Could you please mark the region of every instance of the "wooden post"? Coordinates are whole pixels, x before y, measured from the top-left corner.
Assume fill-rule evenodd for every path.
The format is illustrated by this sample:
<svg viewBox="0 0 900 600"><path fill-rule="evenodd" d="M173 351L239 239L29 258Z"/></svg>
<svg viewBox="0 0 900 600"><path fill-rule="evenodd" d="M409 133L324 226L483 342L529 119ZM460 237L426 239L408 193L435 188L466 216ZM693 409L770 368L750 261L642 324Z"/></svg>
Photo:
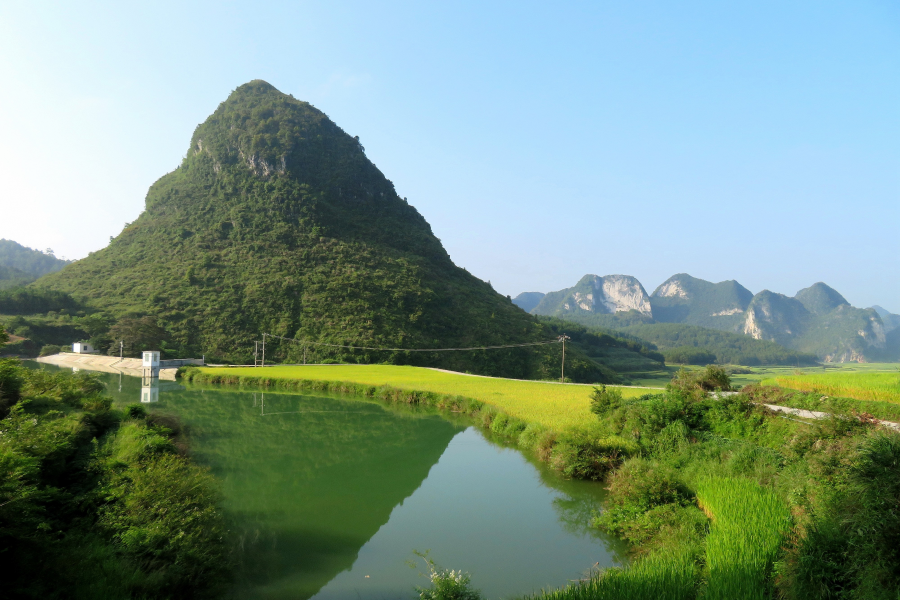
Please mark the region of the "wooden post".
<svg viewBox="0 0 900 600"><path fill-rule="evenodd" d="M560 382L564 384L564 375L565 353L565 348L566 340L572 339L564 333L558 338L562 343L562 350L561 373L561 378Z"/></svg>

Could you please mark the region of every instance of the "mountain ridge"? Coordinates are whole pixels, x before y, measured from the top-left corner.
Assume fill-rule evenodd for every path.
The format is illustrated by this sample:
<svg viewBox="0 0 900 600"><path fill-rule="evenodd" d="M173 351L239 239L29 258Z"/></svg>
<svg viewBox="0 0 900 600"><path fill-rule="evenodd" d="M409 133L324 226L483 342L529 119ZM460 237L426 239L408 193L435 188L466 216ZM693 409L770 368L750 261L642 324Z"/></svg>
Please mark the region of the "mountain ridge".
<svg viewBox="0 0 900 600"><path fill-rule="evenodd" d="M746 335L758 340L774 342L786 348L806 354L813 354L828 362L862 362L900 359L900 335L894 335L900 328L900 316L891 314L880 307L863 309L854 307L838 292L821 281L801 290L793 297L766 290L754 294L734 280L712 283L681 272L671 277L657 287L649 298L650 310L637 314L626 310L607 312L608 316L588 317L588 310L571 309L572 302L584 297L582 288L587 275L575 287L548 293L532 312L616 329L627 332L629 327L645 326L654 323L670 323L704 327L709 329ZM651 337L656 344L659 340Z"/></svg>

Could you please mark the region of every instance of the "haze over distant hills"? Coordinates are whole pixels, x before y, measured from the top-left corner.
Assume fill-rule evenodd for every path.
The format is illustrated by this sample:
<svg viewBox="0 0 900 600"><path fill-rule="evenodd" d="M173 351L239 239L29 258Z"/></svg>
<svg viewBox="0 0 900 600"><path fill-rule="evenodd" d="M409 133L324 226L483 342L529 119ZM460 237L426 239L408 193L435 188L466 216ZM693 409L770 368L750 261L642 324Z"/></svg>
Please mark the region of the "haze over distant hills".
<svg viewBox="0 0 900 600"><path fill-rule="evenodd" d="M824 361L835 362L897 360L900 356L900 316L892 314L879 307L853 308L839 292L820 282L801 290L793 297L765 290L754 294L734 280L712 283L683 273L672 276L648 295L641 284L634 277L619 275L602 277L587 275L573 287L546 294L530 310L533 314L554 316L578 322L617 328L656 323L676 323L747 335L757 340L771 341L799 352L814 354ZM527 299L517 298L513 301L523 307L532 305L538 293L530 292Z"/></svg>
<svg viewBox="0 0 900 600"><path fill-rule="evenodd" d="M24 285L46 274L60 270L71 261L59 259L49 252L44 252L27 247L11 240L0 239L0 289L9 288Z"/></svg>

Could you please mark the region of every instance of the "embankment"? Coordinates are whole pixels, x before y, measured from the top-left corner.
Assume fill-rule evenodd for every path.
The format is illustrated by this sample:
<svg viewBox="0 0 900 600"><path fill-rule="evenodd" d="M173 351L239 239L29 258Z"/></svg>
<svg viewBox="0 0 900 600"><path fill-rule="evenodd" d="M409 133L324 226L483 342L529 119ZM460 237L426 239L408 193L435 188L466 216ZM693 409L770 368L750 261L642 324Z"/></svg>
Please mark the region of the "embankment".
<svg viewBox="0 0 900 600"><path fill-rule="evenodd" d="M38 362L64 367L112 373L138 377L142 377L142 360L137 358L121 358L113 356L90 354L61 353L53 355L37 358ZM178 366L167 367L163 361L163 366L160 370L159 379L175 381ZM181 361L168 361L172 362L183 362Z"/></svg>

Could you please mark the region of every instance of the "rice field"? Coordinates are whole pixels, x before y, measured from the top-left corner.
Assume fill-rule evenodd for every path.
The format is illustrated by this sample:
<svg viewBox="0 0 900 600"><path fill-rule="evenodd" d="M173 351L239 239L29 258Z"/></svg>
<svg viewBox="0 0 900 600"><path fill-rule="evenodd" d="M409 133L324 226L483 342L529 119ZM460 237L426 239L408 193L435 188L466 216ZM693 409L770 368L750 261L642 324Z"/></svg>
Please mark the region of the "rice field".
<svg viewBox="0 0 900 600"><path fill-rule="evenodd" d="M597 421L590 411L590 395L594 386L579 384L563 384L539 381L528 381L476 376L419 367L384 365L308 365L303 366L243 367L208 367L202 369L205 374L214 375L254 377L277 379L335 381L377 386L389 386L405 390L430 392L467 397L495 406L511 416L558 430ZM637 397L654 390L630 387L618 387L625 398Z"/></svg>
<svg viewBox="0 0 900 600"><path fill-rule="evenodd" d="M859 372L847 371L827 373L803 374L786 375L763 381L764 384L772 384L791 389L821 393L829 396L888 402L900 404L900 371L895 366L895 370L891 372Z"/></svg>
<svg viewBox="0 0 900 600"><path fill-rule="evenodd" d="M726 477L704 478L697 487L697 501L711 519L710 531L706 539L706 557L709 581L704 598L708 600L763 600L770 597L767 584L768 576L791 520L788 506L772 492L752 480Z"/></svg>

